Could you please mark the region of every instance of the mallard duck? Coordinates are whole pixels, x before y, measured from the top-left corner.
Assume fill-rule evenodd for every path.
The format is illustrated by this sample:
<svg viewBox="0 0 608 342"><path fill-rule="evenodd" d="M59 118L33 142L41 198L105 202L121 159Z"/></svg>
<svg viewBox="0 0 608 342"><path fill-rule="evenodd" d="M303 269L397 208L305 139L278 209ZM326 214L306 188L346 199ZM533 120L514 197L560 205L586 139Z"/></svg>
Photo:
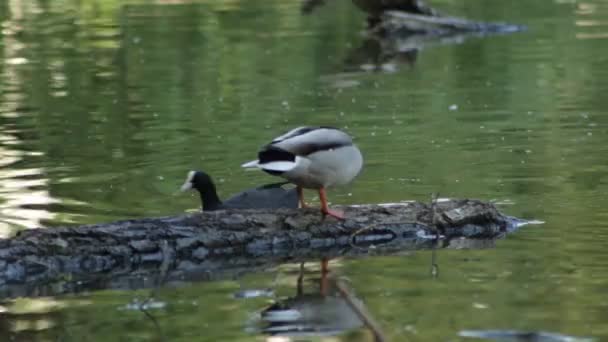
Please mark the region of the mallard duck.
<svg viewBox="0 0 608 342"><path fill-rule="evenodd" d="M182 192L193 188L199 192L202 204L202 211L210 211L222 209L243 209L266 208L298 208L298 195L295 188L289 189L285 189L281 186L289 182L272 183L246 190L237 194L222 202L217 194L215 185L210 176L206 173L202 171L189 171L186 180L181 188Z"/></svg>
<svg viewBox="0 0 608 342"><path fill-rule="evenodd" d="M307 126L296 128L274 139L268 144L262 147L258 154L258 159L242 164L246 168L258 168L270 174L280 176L295 184L296 184L301 207L306 207L303 197L303 188L317 189L319 193L322 214L344 219L341 212L329 209L325 189L329 187L346 184L352 181L358 174L362 168L363 160L361 153L354 144L350 136L337 128L321 126L313 127Z"/></svg>

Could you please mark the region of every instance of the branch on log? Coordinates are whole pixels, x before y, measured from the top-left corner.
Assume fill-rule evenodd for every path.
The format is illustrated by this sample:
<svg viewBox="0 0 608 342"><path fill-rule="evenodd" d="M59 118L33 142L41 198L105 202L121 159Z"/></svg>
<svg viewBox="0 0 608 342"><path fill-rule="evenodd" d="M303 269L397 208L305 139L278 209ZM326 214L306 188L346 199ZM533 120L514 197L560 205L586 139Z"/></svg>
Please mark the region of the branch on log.
<svg viewBox="0 0 608 342"><path fill-rule="evenodd" d="M386 205L367 205L342 207L348 220L322 219L317 209L248 210L232 210L198 213L179 216L119 221L105 224L27 230L10 239L0 240L0 295L45 295L93 287L112 288L152 287L159 281L159 269L163 269L163 279L169 282L197 279L214 279L265 268L284 262L315 260L322 257L354 256L372 253L384 254L432 247L435 242L433 238L438 229L445 237L445 242L457 237L477 239L490 239L500 237L513 227L514 221L498 212L494 205L474 200L450 200L436 203L436 227L431 224L431 211L428 205L416 202Z"/></svg>

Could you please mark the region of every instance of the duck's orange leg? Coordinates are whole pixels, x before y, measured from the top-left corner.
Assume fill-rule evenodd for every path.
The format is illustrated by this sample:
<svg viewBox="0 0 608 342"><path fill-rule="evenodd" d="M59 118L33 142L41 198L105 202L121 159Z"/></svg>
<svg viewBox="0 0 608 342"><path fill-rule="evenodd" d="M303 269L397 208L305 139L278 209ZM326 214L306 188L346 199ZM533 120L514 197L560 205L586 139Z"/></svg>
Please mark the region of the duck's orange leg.
<svg viewBox="0 0 608 342"><path fill-rule="evenodd" d="M339 219L344 219L344 217L343 212L337 210L333 210L329 209L327 202L326 193L324 188L320 188L319 190L319 194L321 203L321 210L324 215L329 215Z"/></svg>
<svg viewBox="0 0 608 342"><path fill-rule="evenodd" d="M308 206L305 201L304 199L303 188L300 186L298 186L296 187L299 200L300 208L308 208Z"/></svg>
<svg viewBox="0 0 608 342"><path fill-rule="evenodd" d="M323 274L327 274L329 272L329 268L328 262L329 264L329 259L327 258L322 258L321 263L321 271Z"/></svg>

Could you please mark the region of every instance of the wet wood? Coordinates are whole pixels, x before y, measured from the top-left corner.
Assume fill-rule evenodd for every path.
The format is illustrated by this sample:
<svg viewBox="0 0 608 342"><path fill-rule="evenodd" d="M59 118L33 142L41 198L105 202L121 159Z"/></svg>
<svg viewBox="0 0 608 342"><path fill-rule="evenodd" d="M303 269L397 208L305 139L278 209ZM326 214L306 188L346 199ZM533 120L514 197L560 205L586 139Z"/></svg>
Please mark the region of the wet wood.
<svg viewBox="0 0 608 342"><path fill-rule="evenodd" d="M323 257L352 256L427 248L434 245L433 238L438 231L445 236L444 242L457 237L476 239L497 238L509 229L510 220L497 211L492 204L475 200L450 200L437 203L433 222L431 206L420 202L386 205L370 205L337 207L345 211L346 220L340 221L330 217L323 219L317 209L251 210L233 210L199 213L168 217L128 220L103 224L27 230L10 239L0 240L0 293L7 295L24 295L56 293L58 285L62 292L76 291L82 287L109 288L148 287L159 281L177 282L190 279L211 279L250 271L289 261L314 260Z"/></svg>
<svg viewBox="0 0 608 342"><path fill-rule="evenodd" d="M382 20L377 26L370 29L371 33L378 33L386 37L397 36L405 36L415 34L424 34L436 36L464 33L493 34L518 32L526 28L522 26L504 23L499 23L479 22L461 18L446 16L435 16L416 14L399 11L388 11L383 13Z"/></svg>
<svg viewBox="0 0 608 342"><path fill-rule="evenodd" d="M369 33L386 38L406 37L410 35L420 35L439 36L469 33L486 34L511 33L525 30L523 26L504 23L491 23L475 21L451 16L440 12L422 0L352 0L353 5L368 14L367 23L367 29ZM316 8L325 4L327 0L302 0L302 14L309 14Z"/></svg>

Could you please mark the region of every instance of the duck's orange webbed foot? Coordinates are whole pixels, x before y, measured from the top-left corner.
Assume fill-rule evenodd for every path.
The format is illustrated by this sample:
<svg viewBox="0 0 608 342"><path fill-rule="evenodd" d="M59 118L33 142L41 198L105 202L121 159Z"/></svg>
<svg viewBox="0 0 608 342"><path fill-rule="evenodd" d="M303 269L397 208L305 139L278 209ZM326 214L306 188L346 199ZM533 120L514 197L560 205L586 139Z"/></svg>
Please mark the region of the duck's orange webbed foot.
<svg viewBox="0 0 608 342"><path fill-rule="evenodd" d="M343 220L344 218L344 214L342 211L329 209L326 196L325 190L324 188L320 188L319 190L319 194L321 202L321 212L325 215L327 215L335 217L335 218Z"/></svg>
<svg viewBox="0 0 608 342"><path fill-rule="evenodd" d="M338 219L343 220L345 219L343 211L337 210L332 210L327 208L325 209L322 208L321 210L323 214L324 215L328 215L334 217Z"/></svg>

